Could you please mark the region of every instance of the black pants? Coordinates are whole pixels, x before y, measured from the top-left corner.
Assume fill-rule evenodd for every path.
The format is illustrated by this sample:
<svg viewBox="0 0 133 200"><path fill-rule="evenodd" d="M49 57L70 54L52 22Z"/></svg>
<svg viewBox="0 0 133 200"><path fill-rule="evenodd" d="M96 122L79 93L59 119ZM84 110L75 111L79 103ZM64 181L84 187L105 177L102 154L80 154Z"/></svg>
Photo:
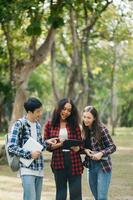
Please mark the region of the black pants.
<svg viewBox="0 0 133 200"><path fill-rule="evenodd" d="M70 153L68 152L63 152L64 156L64 164L65 168L64 169L54 170L53 169L54 173L56 186L56 200L66 200L67 196L67 182L69 186L70 200L82 200L81 182L81 175L72 175L71 170L72 166L71 164Z"/></svg>

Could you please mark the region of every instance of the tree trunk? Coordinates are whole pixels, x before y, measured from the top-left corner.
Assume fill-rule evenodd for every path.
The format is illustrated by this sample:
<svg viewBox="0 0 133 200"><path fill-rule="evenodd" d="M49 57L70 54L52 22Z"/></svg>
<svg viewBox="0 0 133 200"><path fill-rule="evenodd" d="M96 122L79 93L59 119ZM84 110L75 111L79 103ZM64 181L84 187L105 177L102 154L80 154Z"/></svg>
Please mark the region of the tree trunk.
<svg viewBox="0 0 133 200"><path fill-rule="evenodd" d="M112 108L111 117L112 131L112 135L115 135L115 128L117 124L118 118L118 103L117 90L118 74L117 75L118 71L119 63L119 59L120 45L119 45L115 47L115 58L112 74L112 81L111 96L111 102Z"/></svg>
<svg viewBox="0 0 133 200"><path fill-rule="evenodd" d="M15 120L21 118L23 114L23 107L24 109L23 105L25 100L26 100L26 95L27 97L25 90L21 84L18 89L17 87L17 89L15 99L13 106L12 117L10 122L9 129L9 131L12 125Z"/></svg>
<svg viewBox="0 0 133 200"><path fill-rule="evenodd" d="M76 95L75 90L75 85L76 83L79 84L78 81L80 79L80 75L82 74L78 73L82 71L83 70L80 70L82 64L81 60L81 56L79 52L79 41L76 27L76 23L77 21L75 13L73 9L74 8L71 8L70 13L70 23L72 38L73 51L72 54L72 62L71 64L69 77L68 88L67 96L73 99L74 100Z"/></svg>
<svg viewBox="0 0 133 200"><path fill-rule="evenodd" d="M51 74L52 78L51 76L51 81L54 97L56 102L58 102L59 98L59 93L56 86L55 73L56 60L55 47L55 43L54 41L51 49Z"/></svg>
<svg viewBox="0 0 133 200"><path fill-rule="evenodd" d="M34 61L32 57L31 60L25 60L20 63L17 64L16 67L16 94L13 106L13 110L11 119L9 127L9 130L15 120L23 116L23 105L25 100L27 96L26 91L29 77L34 69L36 69L39 65L43 63L46 58L48 53L50 50L54 40L55 32L55 30L52 26L49 31L46 39L42 44L36 51L34 55ZM20 70L17 71L17 68L18 69Z"/></svg>

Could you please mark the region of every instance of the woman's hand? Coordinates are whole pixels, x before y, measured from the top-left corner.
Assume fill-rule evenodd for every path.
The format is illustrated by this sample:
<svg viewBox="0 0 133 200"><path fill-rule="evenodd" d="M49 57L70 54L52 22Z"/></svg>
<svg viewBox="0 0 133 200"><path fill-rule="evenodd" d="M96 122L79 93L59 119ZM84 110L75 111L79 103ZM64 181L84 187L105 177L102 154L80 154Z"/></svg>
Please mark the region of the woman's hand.
<svg viewBox="0 0 133 200"><path fill-rule="evenodd" d="M76 152L77 152L81 149L80 148L79 146L73 146L69 149L71 149Z"/></svg>
<svg viewBox="0 0 133 200"><path fill-rule="evenodd" d="M91 157L92 160L100 160L102 158L103 154L102 152L99 152L92 154Z"/></svg>
<svg viewBox="0 0 133 200"><path fill-rule="evenodd" d="M61 147L62 147L63 143L65 139L61 138L56 138L56 143L51 145L51 148L52 150L57 149Z"/></svg>
<svg viewBox="0 0 133 200"><path fill-rule="evenodd" d="M87 156L91 157L93 152L93 151L90 150L90 149L86 149L84 150Z"/></svg>
<svg viewBox="0 0 133 200"><path fill-rule="evenodd" d="M61 147L63 143L62 142L58 142L58 143L51 145L51 149L53 150Z"/></svg>

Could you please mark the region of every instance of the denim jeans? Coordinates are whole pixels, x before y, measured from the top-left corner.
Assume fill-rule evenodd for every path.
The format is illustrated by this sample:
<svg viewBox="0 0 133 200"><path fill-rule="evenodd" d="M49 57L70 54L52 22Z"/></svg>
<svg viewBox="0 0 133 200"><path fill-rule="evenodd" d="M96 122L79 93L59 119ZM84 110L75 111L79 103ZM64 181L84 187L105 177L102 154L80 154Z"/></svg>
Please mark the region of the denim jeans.
<svg viewBox="0 0 133 200"><path fill-rule="evenodd" d="M30 175L23 175L22 177L21 175L23 190L23 200L39 200L41 199L41 195L42 187L43 177L36 176Z"/></svg>
<svg viewBox="0 0 133 200"><path fill-rule="evenodd" d="M102 167L100 161L92 161L91 159L90 167L88 171L88 176L90 188L93 195L95 199L96 200L107 200L107 196L110 182L111 178L112 171L108 172L104 172L102 169Z"/></svg>

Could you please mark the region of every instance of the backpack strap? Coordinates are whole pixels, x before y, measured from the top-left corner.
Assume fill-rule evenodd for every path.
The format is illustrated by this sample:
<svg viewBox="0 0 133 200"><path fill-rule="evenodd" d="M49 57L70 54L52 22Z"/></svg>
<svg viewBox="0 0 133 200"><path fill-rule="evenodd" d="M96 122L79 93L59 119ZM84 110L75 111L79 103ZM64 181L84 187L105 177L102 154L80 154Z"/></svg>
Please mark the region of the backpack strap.
<svg viewBox="0 0 133 200"><path fill-rule="evenodd" d="M20 147L22 147L23 135L24 130L25 128L23 123L21 119L16 120L19 121L21 124L21 131L19 133L18 137L19 139Z"/></svg>

